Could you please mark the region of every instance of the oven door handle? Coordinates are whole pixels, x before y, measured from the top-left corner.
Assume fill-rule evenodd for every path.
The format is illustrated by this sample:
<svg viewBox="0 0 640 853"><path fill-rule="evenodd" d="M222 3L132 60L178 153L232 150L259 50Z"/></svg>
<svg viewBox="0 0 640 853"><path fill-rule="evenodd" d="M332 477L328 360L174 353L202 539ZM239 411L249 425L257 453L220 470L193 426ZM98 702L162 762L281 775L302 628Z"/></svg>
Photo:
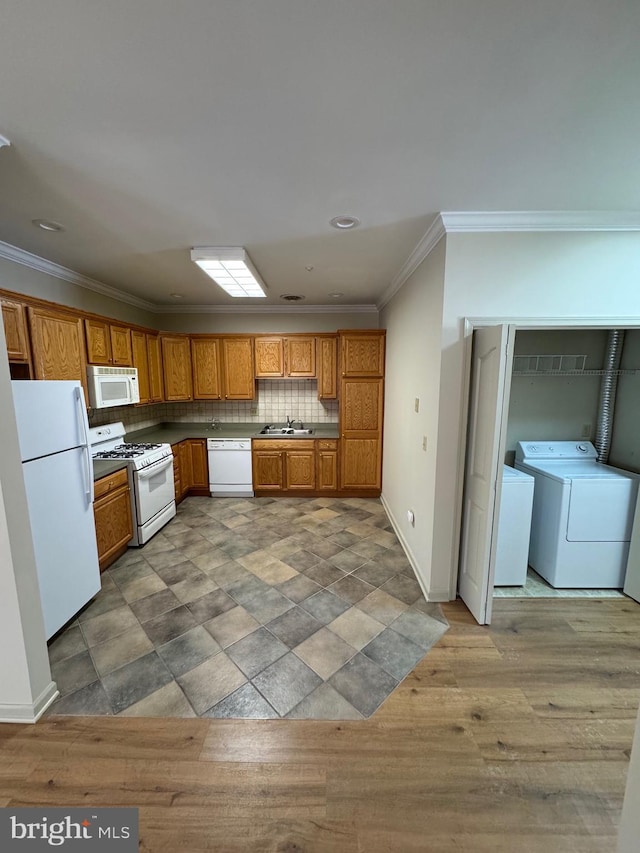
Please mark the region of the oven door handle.
<svg viewBox="0 0 640 853"><path fill-rule="evenodd" d="M149 478L155 474L173 465L173 456L171 455L145 468L135 471L139 480L144 480Z"/></svg>

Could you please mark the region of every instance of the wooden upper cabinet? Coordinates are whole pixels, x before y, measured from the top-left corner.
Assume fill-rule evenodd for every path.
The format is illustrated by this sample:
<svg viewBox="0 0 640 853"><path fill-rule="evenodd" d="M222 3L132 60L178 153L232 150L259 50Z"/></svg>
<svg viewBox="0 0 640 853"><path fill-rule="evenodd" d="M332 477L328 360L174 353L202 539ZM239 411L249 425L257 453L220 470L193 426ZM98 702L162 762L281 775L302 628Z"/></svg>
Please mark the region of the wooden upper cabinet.
<svg viewBox="0 0 640 853"><path fill-rule="evenodd" d="M161 335L163 373L165 396L166 401L187 401L192 399L192 374L190 340L187 335Z"/></svg>
<svg viewBox="0 0 640 853"><path fill-rule="evenodd" d="M110 328L108 323L94 318L84 320L85 327L87 351L87 360L89 364L102 365L110 365L112 361Z"/></svg>
<svg viewBox="0 0 640 853"><path fill-rule="evenodd" d="M29 323L33 353L33 366L36 379L49 380L80 380L87 396L85 348L83 322L81 317L55 310L41 308L29 307L28 311Z"/></svg>
<svg viewBox="0 0 640 853"><path fill-rule="evenodd" d="M131 330L125 326L112 324L96 318L88 318L84 321L85 327L88 363L99 365L132 366L133 360Z"/></svg>
<svg viewBox="0 0 640 853"><path fill-rule="evenodd" d="M20 303L9 300L1 299L3 320L9 362L29 362L29 353L28 338L26 322L25 307Z"/></svg>
<svg viewBox="0 0 640 853"><path fill-rule="evenodd" d="M191 338L191 349L193 369L193 393L194 399L221 400L223 395L221 363L219 338Z"/></svg>
<svg viewBox="0 0 640 853"><path fill-rule="evenodd" d="M116 325L110 325L110 336L112 359L112 364L118 366L132 366L133 361L132 356L132 351L131 330L127 327Z"/></svg>
<svg viewBox="0 0 640 853"><path fill-rule="evenodd" d="M254 360L253 355L253 338L249 336L221 338L223 357L225 390L224 395L225 399L234 400L250 400L255 398Z"/></svg>
<svg viewBox="0 0 640 853"><path fill-rule="evenodd" d="M138 383L140 402L142 404L150 402L150 389L149 366L146 335L143 331L131 330L131 337L133 365L138 371Z"/></svg>
<svg viewBox="0 0 640 853"><path fill-rule="evenodd" d="M255 338L255 376L258 378L276 378L284 376L284 339L281 337L267 337L261 336Z"/></svg>
<svg viewBox="0 0 640 853"><path fill-rule="evenodd" d="M385 334L384 330L376 331L353 331L339 332L341 343L341 372L343 377L384 377Z"/></svg>
<svg viewBox="0 0 640 853"><path fill-rule="evenodd" d="M323 337L317 339L316 349L317 355L318 393L318 399L336 399L338 395L337 392L337 364L338 342L337 337Z"/></svg>
<svg viewBox="0 0 640 853"><path fill-rule="evenodd" d="M146 335L148 365L149 373L149 402L160 402L164 400L163 387L162 366L159 335L147 334Z"/></svg>
<svg viewBox="0 0 640 853"><path fill-rule="evenodd" d="M311 336L285 337L285 364L286 376L294 378L315 378L316 374L316 349L315 338Z"/></svg>

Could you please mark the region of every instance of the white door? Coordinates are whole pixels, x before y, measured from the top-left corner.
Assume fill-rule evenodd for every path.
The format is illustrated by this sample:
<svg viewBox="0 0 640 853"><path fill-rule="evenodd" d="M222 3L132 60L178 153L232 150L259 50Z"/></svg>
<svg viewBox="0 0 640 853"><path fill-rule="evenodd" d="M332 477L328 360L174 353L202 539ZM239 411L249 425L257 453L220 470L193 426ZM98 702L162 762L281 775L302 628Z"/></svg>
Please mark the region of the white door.
<svg viewBox="0 0 640 853"><path fill-rule="evenodd" d="M636 506L635 519L632 531L624 588L624 593L640 603L640 497Z"/></svg>
<svg viewBox="0 0 640 853"><path fill-rule="evenodd" d="M512 327L503 325L479 329L474 332L468 434L466 458L459 581L459 594L479 624L489 624L491 617L493 583L497 538L498 514L507 420L514 333Z"/></svg>

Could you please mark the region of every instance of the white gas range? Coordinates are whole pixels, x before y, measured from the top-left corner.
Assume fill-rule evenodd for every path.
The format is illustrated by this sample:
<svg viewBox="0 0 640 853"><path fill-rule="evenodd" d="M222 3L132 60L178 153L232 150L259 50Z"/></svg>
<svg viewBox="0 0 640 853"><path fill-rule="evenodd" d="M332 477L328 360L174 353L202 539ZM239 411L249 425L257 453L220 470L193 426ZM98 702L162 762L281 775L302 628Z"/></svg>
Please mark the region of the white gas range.
<svg viewBox="0 0 640 853"><path fill-rule="evenodd" d="M173 468L173 456L170 444L125 443L125 429L122 421L89 429L92 458L103 460L125 460L127 464L132 506L133 536L129 546L139 546L144 544L172 518L176 515Z"/></svg>

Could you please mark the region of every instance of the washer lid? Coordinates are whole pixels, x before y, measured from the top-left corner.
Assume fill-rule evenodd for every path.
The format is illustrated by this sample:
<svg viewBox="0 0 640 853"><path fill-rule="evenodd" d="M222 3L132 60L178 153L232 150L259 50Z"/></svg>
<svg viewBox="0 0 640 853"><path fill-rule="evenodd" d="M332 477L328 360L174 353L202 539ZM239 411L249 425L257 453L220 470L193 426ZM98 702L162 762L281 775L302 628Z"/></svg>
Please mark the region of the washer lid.
<svg viewBox="0 0 640 853"><path fill-rule="evenodd" d="M523 470L543 474L562 483L570 483L575 480L588 480L596 482L618 480L616 481L637 480L639 475L596 462L592 460L579 461L575 460L552 461L540 460L535 465L531 459L518 464Z"/></svg>
<svg viewBox="0 0 640 853"><path fill-rule="evenodd" d="M515 482L524 484L529 483L534 479L532 476L524 472L513 468L505 464L503 467L503 483L508 482L510 483Z"/></svg>

